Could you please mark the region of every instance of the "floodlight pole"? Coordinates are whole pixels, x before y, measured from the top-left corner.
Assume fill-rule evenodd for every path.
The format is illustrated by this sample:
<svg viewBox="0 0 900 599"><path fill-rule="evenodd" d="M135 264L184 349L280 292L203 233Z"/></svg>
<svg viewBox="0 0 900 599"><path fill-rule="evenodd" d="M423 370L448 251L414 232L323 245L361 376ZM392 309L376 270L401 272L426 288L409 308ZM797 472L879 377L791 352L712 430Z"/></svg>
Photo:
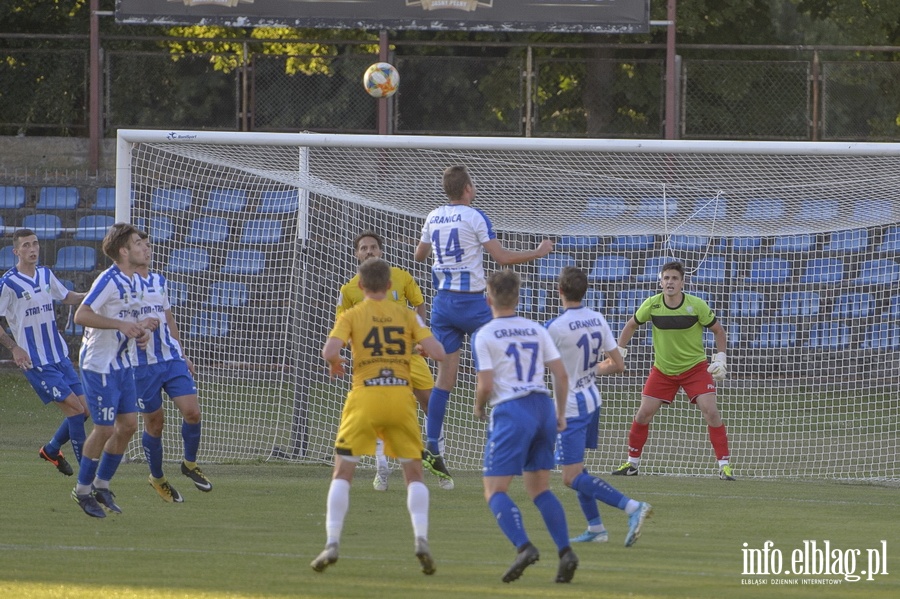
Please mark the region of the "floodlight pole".
<svg viewBox="0 0 900 599"><path fill-rule="evenodd" d="M676 36L675 24L676 14L676 0L667 0L667 18L666 63L666 91L665 114L665 139L676 139L676 121L677 91L676 54L675 40Z"/></svg>
<svg viewBox="0 0 900 599"><path fill-rule="evenodd" d="M377 100L377 127L379 136L388 134L388 103L391 98L381 98ZM387 62L389 57L389 51L388 32L382 29L379 34L379 62Z"/></svg>

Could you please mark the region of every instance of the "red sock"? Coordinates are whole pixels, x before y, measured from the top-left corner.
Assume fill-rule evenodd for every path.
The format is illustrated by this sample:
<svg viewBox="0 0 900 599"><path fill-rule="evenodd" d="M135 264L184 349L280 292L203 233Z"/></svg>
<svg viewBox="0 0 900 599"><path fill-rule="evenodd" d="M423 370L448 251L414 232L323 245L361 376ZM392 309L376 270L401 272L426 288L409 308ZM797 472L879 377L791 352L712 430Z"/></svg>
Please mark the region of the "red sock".
<svg viewBox="0 0 900 599"><path fill-rule="evenodd" d="M709 438L714 450L717 460L728 460L730 457L728 445L728 441L725 424L718 427L708 427Z"/></svg>
<svg viewBox="0 0 900 599"><path fill-rule="evenodd" d="M634 458L638 458L641 456L643 448L647 440L649 432L649 424L641 424L633 420L629 435L629 447L628 456Z"/></svg>

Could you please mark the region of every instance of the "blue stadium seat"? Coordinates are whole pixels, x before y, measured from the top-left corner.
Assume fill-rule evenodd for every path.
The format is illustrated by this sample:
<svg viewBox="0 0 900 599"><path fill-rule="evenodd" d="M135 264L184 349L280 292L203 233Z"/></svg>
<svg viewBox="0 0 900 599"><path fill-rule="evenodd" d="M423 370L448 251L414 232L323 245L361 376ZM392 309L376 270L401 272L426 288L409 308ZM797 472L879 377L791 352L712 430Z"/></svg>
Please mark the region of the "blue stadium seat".
<svg viewBox="0 0 900 599"><path fill-rule="evenodd" d="M626 212L627 205L625 200L620 197L596 197L587 199L587 204L583 216L591 218L603 217L610 218L620 216Z"/></svg>
<svg viewBox="0 0 900 599"><path fill-rule="evenodd" d="M210 191L208 201L203 210L207 212L241 212L245 210L247 203L247 195L245 191L241 189L215 189Z"/></svg>
<svg viewBox="0 0 900 599"><path fill-rule="evenodd" d="M170 218L163 216L152 216L149 220L149 225L146 230L152 242L158 243L172 239L174 232L174 226Z"/></svg>
<svg viewBox="0 0 900 599"><path fill-rule="evenodd" d="M896 284L900 279L900 265L895 260L889 259L872 259L862 263L859 276L854 282L858 285L885 285Z"/></svg>
<svg viewBox="0 0 900 599"><path fill-rule="evenodd" d="M534 307L535 295L535 291L533 288L522 286L520 288L519 301L516 307L516 311L521 315L527 312L532 312Z"/></svg>
<svg viewBox="0 0 900 599"><path fill-rule="evenodd" d="M882 199L863 199L857 201L854 206L853 216L853 220L859 223L872 224L895 222L899 219L894 215L894 202Z"/></svg>
<svg viewBox="0 0 900 599"><path fill-rule="evenodd" d="M709 243L709 237L705 236L691 235L673 235L667 240L666 247L674 253L696 251L703 251Z"/></svg>
<svg viewBox="0 0 900 599"><path fill-rule="evenodd" d="M570 254L556 253L552 253L540 258L535 262L537 270L538 278L545 281L557 281L561 270L566 266L576 266L576 261Z"/></svg>
<svg viewBox="0 0 900 599"><path fill-rule="evenodd" d="M114 211L116 206L115 195L115 187L103 187L98 189L94 203L91 205L91 209L103 211Z"/></svg>
<svg viewBox="0 0 900 599"><path fill-rule="evenodd" d="M221 272L227 274L252 275L260 274L265 268L265 254L261 251L242 249L234 249L227 252L224 265Z"/></svg>
<svg viewBox="0 0 900 599"><path fill-rule="evenodd" d="M59 238L62 230L62 223L60 218L57 214L40 213L26 215L23 220L23 228L34 231L39 240L53 240Z"/></svg>
<svg viewBox="0 0 900 599"><path fill-rule="evenodd" d="M625 289L617 293L617 299L610 312L612 314L627 318L632 316L639 306L652 294L643 288Z"/></svg>
<svg viewBox="0 0 900 599"><path fill-rule="evenodd" d="M875 309L875 302L872 294L865 292L850 292L839 295L836 299L833 314L834 317L843 319L852 318L867 318L873 314Z"/></svg>
<svg viewBox="0 0 900 599"><path fill-rule="evenodd" d="M809 333L808 347L826 350L839 350L849 348L850 340L850 334L849 327L841 321L835 320L828 320L830 321L818 322L812 327Z"/></svg>
<svg viewBox="0 0 900 599"><path fill-rule="evenodd" d="M639 202L637 213L638 218L645 219L651 218L656 219L671 218L677 215L678 211L678 199L670 197L651 197L649 198L641 198Z"/></svg>
<svg viewBox="0 0 900 599"><path fill-rule="evenodd" d="M554 245L554 250L560 252L588 252L596 250L600 240L598 236L566 235L559 238Z"/></svg>
<svg viewBox="0 0 900 599"><path fill-rule="evenodd" d="M749 290L733 291L729 297L729 308L728 313L730 317L751 317L753 318L761 316L765 305L765 296L761 293Z"/></svg>
<svg viewBox="0 0 900 599"><path fill-rule="evenodd" d="M246 222L244 228L241 238L241 243L252 244L260 244L277 243L281 241L282 235L282 221L274 219L258 219Z"/></svg>
<svg viewBox="0 0 900 599"><path fill-rule="evenodd" d="M17 258L13 252L13 245L5 246L0 249L0 273L5 272L17 265Z"/></svg>
<svg viewBox="0 0 900 599"><path fill-rule="evenodd" d="M593 310L602 312L604 310L605 300L603 292L597 289L589 288L587 291L582 301L583 305Z"/></svg>
<svg viewBox="0 0 900 599"><path fill-rule="evenodd" d="M787 348L796 346L797 342L797 334L796 325L789 323L783 323L777 322L766 322L761 324L759 333L751 342L751 346L755 348Z"/></svg>
<svg viewBox="0 0 900 599"><path fill-rule="evenodd" d="M58 249L56 263L53 268L54 270L67 271L92 271L97 267L96 250L92 246L66 246Z"/></svg>
<svg viewBox="0 0 900 599"><path fill-rule="evenodd" d="M749 276L746 280L747 284L774 285L787 283L791 279L792 270L791 263L786 259L774 257L765 257L754 260L751 265Z"/></svg>
<svg viewBox="0 0 900 599"><path fill-rule="evenodd" d="M637 251L642 252L647 251L653 248L656 242L656 237L653 235L621 235L612 239L607 248L610 252L628 252Z"/></svg>
<svg viewBox="0 0 900 599"><path fill-rule="evenodd" d="M233 308L246 306L249 302L249 292L247 285L238 282L216 281L210 287L209 298L207 304L213 307Z"/></svg>
<svg viewBox="0 0 900 599"><path fill-rule="evenodd" d="M702 300L709 306L713 309L715 309L715 302L713 294L707 291L701 290L692 290L694 289L688 291L688 293Z"/></svg>
<svg viewBox="0 0 900 599"><path fill-rule="evenodd" d="M862 345L862 349L874 349L895 351L900 349L900 330L895 323L885 322L878 322L868 326L865 335Z"/></svg>
<svg viewBox="0 0 900 599"><path fill-rule="evenodd" d="M174 281L167 281L168 294L167 293L170 304L174 307L186 304L189 299L189 293L187 284Z"/></svg>
<svg viewBox="0 0 900 599"><path fill-rule="evenodd" d="M900 253L900 226L894 226L889 228L885 231L881 242L878 247L878 252L889 253Z"/></svg>
<svg viewBox="0 0 900 599"><path fill-rule="evenodd" d="M844 262L841 258L815 258L807 260L800 278L800 284L828 284L839 283L844 279L846 266Z"/></svg>
<svg viewBox="0 0 900 599"><path fill-rule="evenodd" d="M588 275L589 280L595 282L613 282L627 280L631 275L631 260L623 256L615 255L611 256L601 256L596 260L592 269Z"/></svg>
<svg viewBox="0 0 900 599"><path fill-rule="evenodd" d="M748 221L775 220L781 220L785 218L785 208L783 199L771 198L758 198L749 200L746 207L743 218Z"/></svg>
<svg viewBox="0 0 900 599"><path fill-rule="evenodd" d="M0 186L0 209L16 209L24 207L26 200L25 188L22 186Z"/></svg>
<svg viewBox="0 0 900 599"><path fill-rule="evenodd" d="M647 259L642 273L636 276L636 282L656 282L659 278L661 267L666 263L674 261L674 258L662 256L655 256Z"/></svg>
<svg viewBox="0 0 900 599"><path fill-rule="evenodd" d="M533 310L546 319L556 315L560 311L561 307L558 295L542 288L543 289L537 289L534 295L534 301Z"/></svg>
<svg viewBox="0 0 900 599"><path fill-rule="evenodd" d="M900 321L900 295L896 295L891 297L889 303L886 314L887 318L896 321Z"/></svg>
<svg viewBox="0 0 900 599"><path fill-rule="evenodd" d="M730 247L734 253L747 253L752 252L762 247L763 243L763 240L761 236L743 236L739 237L730 238Z"/></svg>
<svg viewBox="0 0 900 599"><path fill-rule="evenodd" d="M202 248L186 247L173 250L170 256L168 264L164 270L171 273L194 273L208 270L210 266L210 257L208 251Z"/></svg>
<svg viewBox="0 0 900 599"><path fill-rule="evenodd" d="M81 241L99 241L103 239L109 229L115 222L114 217L107 215L95 215L82 216L78 221L74 238Z"/></svg>
<svg viewBox="0 0 900 599"><path fill-rule="evenodd" d="M228 322L228 315L224 313L204 311L202 311L191 319L191 324L189 328L189 335L193 337L222 337L227 336L229 331Z"/></svg>
<svg viewBox="0 0 900 599"><path fill-rule="evenodd" d="M725 258L718 256L707 256L698 266L696 271L691 275L690 279L691 283L704 284L720 284L725 282L729 275Z"/></svg>
<svg viewBox="0 0 900 599"><path fill-rule="evenodd" d="M717 198L701 198L696 200L693 209L694 211L693 218L698 220L709 221L724 221L728 214L726 200L722 197Z"/></svg>
<svg viewBox="0 0 900 599"><path fill-rule="evenodd" d="M159 188L152 191L151 198L151 208L154 212L159 211L169 212L186 210L192 206L192 195L190 189L172 188Z"/></svg>
<svg viewBox="0 0 900 599"><path fill-rule="evenodd" d="M796 218L805 224L812 223L832 223L838 220L839 214L839 205L836 200L822 199L816 200L807 200L802 203L800 207Z"/></svg>
<svg viewBox="0 0 900 599"><path fill-rule="evenodd" d="M808 252L815 246L815 235L809 234L798 234L794 235L788 235L775 237L772 246L772 252L777 254L786 253L799 253Z"/></svg>
<svg viewBox="0 0 900 599"><path fill-rule="evenodd" d="M51 210L74 210L78 206L80 198L78 188L69 186L67 187L44 187L40 190L38 202L36 208L40 210L48 209Z"/></svg>
<svg viewBox="0 0 900 599"><path fill-rule="evenodd" d="M820 311L821 301L819 293L814 291L793 291L785 293L782 297L777 315L784 317L810 317L818 315Z"/></svg>
<svg viewBox="0 0 900 599"><path fill-rule="evenodd" d="M824 249L825 251L839 253L857 253L865 250L868 245L868 231L865 229L855 229L851 230L838 231L831 233L830 238Z"/></svg>
<svg viewBox="0 0 900 599"><path fill-rule="evenodd" d="M192 221L190 231L186 239L187 243L223 243L229 238L229 227L227 219L220 217L199 217Z"/></svg>
<svg viewBox="0 0 900 599"><path fill-rule="evenodd" d="M296 212L299 208L299 199L298 190L294 189L286 190L274 190L264 191L261 195L261 202L257 212L263 213L276 214Z"/></svg>

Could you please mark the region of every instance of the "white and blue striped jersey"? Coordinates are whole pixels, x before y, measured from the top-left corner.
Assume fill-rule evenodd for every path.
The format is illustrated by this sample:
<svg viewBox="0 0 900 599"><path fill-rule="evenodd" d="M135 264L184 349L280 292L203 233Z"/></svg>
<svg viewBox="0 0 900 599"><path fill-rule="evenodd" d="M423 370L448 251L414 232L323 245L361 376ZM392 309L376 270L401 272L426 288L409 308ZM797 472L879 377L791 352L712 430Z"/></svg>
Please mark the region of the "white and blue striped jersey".
<svg viewBox="0 0 900 599"><path fill-rule="evenodd" d="M545 382L545 364L561 357L548 332L539 324L519 316L509 316L494 319L477 330L472 339L473 357L476 371L493 370L493 391L488 405L495 406L501 403L534 393L550 394Z"/></svg>
<svg viewBox="0 0 900 599"><path fill-rule="evenodd" d="M617 347L617 342L604 316L598 312L585 307L564 309L561 315L547 322L545 326L562 357L568 375L569 385L566 413L567 419L592 413L602 405L602 399L595 381L597 364L602 359L601 352L609 352Z"/></svg>
<svg viewBox="0 0 900 599"><path fill-rule="evenodd" d="M166 317L166 313L171 307L168 297L168 282L162 274L151 272L146 279L138 275L142 291L142 300L141 319L152 317L157 318L160 322L160 326L152 332L150 340L145 349L137 348L137 355L138 365L144 365L175 360L183 359L183 351L181 345L173 336Z"/></svg>
<svg viewBox="0 0 900 599"><path fill-rule="evenodd" d="M53 300L62 300L68 295L69 291L46 266L37 266L34 278L22 273L15 267L6 272L0 280L0 315L5 316L17 345L27 351L34 367L57 363L68 357L68 348L57 327Z"/></svg>
<svg viewBox="0 0 900 599"><path fill-rule="evenodd" d="M421 242L431 244L433 257L432 270L433 285L436 290L471 292L484 291L486 283L483 264L483 244L497 237L487 215L480 210L467 205L447 204L434 210L426 217L420 238Z"/></svg>
<svg viewBox="0 0 900 599"><path fill-rule="evenodd" d="M131 322L138 322L142 305L140 280L137 274L128 277L114 264L97 277L83 302L97 314L111 318ZM85 326L80 354L80 369L108 375L111 370L117 370L133 367L136 363L136 343L115 329L99 329Z"/></svg>

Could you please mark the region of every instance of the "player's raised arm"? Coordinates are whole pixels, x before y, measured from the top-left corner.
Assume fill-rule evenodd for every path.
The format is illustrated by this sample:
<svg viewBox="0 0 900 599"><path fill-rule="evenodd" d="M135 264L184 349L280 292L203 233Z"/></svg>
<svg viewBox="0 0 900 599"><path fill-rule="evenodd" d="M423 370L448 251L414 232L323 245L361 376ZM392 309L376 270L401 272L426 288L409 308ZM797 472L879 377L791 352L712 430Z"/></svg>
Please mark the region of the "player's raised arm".
<svg viewBox="0 0 900 599"><path fill-rule="evenodd" d="M506 266L528 262L547 255L553 250L553 242L547 239L543 240L537 247L532 250L516 251L505 248L498 239L495 238L488 241L483 244L484 249L488 252L495 261L502 266Z"/></svg>
<svg viewBox="0 0 900 599"><path fill-rule="evenodd" d="M424 262L431 253L432 244L420 241L416 247L414 253L414 259L419 262Z"/></svg>

